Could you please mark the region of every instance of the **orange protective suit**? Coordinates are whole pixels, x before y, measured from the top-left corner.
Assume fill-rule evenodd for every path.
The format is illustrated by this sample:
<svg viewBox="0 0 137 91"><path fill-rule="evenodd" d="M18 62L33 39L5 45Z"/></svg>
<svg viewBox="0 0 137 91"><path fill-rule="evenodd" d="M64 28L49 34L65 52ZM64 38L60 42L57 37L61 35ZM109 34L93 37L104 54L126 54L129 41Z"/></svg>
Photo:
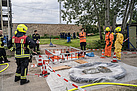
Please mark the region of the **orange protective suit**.
<svg viewBox="0 0 137 91"><path fill-rule="evenodd" d="M106 42L105 49L105 56L110 57L111 57L111 51L114 37L112 33L108 32L107 32L105 36L105 44Z"/></svg>

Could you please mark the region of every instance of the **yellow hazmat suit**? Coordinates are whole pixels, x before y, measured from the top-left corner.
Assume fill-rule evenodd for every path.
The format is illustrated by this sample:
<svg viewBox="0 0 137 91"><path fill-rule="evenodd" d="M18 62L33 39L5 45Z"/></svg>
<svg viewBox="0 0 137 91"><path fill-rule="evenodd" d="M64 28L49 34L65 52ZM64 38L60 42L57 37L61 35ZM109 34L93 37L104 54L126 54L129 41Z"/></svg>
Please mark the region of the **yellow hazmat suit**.
<svg viewBox="0 0 137 91"><path fill-rule="evenodd" d="M115 34L117 34L115 43L114 47L115 45L115 50L114 51L116 54L117 59L120 60L121 60L121 52L123 40L124 39L123 34L119 33L121 30L121 29L122 28L118 27L115 29L117 33Z"/></svg>

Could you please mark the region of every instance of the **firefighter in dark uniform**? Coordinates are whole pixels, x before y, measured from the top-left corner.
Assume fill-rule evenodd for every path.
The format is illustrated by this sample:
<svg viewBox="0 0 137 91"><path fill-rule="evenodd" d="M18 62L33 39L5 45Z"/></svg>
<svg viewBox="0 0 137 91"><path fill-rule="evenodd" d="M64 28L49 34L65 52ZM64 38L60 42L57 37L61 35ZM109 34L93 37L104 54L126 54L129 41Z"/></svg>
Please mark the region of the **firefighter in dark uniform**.
<svg viewBox="0 0 137 91"><path fill-rule="evenodd" d="M3 57L4 59L4 63L8 62L11 62L7 60L6 52L4 48L4 42L3 41L4 39L2 34L3 34L2 30L0 30L0 64L2 64L3 62Z"/></svg>
<svg viewBox="0 0 137 91"><path fill-rule="evenodd" d="M35 48L34 46L34 51L38 53L36 54L40 54L39 46L40 40L40 36L37 32L37 30L34 30L34 35L33 33L32 37L36 44L37 50L37 52Z"/></svg>
<svg viewBox="0 0 137 91"><path fill-rule="evenodd" d="M11 40L8 41L8 48L11 48L14 44L15 46L15 55L17 67L15 78L14 82L15 81L16 82L20 80L20 85L22 85L30 82L29 81L29 80L26 79L27 73L28 72L29 58L30 56L29 49L31 49L35 47L35 42L30 38L25 35L27 30L29 29L23 24L19 24L17 27L17 32L16 36L13 36Z"/></svg>

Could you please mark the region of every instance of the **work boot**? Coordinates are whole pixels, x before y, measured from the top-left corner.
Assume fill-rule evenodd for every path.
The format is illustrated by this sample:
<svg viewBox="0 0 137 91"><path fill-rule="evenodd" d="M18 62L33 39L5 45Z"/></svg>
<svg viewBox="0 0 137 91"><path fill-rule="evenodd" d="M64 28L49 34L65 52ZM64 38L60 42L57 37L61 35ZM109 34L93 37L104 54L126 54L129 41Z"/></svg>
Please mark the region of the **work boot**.
<svg viewBox="0 0 137 91"><path fill-rule="evenodd" d="M23 85L30 82L30 81L26 79L22 79L20 82L20 85Z"/></svg>
<svg viewBox="0 0 137 91"><path fill-rule="evenodd" d="M122 62L120 61L122 60L117 58L117 61Z"/></svg>
<svg viewBox="0 0 137 91"><path fill-rule="evenodd" d="M121 62L121 59L117 58L115 59L120 62Z"/></svg>
<svg viewBox="0 0 137 91"><path fill-rule="evenodd" d="M111 56L104 56L108 58Z"/></svg>
<svg viewBox="0 0 137 91"><path fill-rule="evenodd" d="M41 52L37 52L38 56L40 53Z"/></svg>
<svg viewBox="0 0 137 91"><path fill-rule="evenodd" d="M0 64L3 64L3 61L2 63L3 59L1 56L0 60Z"/></svg>
<svg viewBox="0 0 137 91"><path fill-rule="evenodd" d="M14 81L16 82L20 80L20 76L15 76L15 80Z"/></svg>
<svg viewBox="0 0 137 91"><path fill-rule="evenodd" d="M8 60L4 60L4 64L5 63L11 62Z"/></svg>
<svg viewBox="0 0 137 91"><path fill-rule="evenodd" d="M35 55L35 53L32 53L32 55Z"/></svg>
<svg viewBox="0 0 137 91"><path fill-rule="evenodd" d="M116 60L120 62L122 61L120 60Z"/></svg>
<svg viewBox="0 0 137 91"><path fill-rule="evenodd" d="M1 62L0 60L0 64L3 64L2 60Z"/></svg>

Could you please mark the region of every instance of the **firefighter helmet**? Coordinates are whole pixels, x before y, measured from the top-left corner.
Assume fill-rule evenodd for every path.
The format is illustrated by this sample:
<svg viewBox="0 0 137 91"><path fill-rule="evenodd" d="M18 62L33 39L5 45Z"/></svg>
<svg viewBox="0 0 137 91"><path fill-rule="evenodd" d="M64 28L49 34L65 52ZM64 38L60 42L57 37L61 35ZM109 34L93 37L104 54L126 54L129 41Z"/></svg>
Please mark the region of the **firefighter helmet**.
<svg viewBox="0 0 137 91"><path fill-rule="evenodd" d="M110 28L108 27L107 26L105 30L107 31L110 31Z"/></svg>
<svg viewBox="0 0 137 91"><path fill-rule="evenodd" d="M17 30L20 32L26 33L28 29L26 25L22 24L20 24L17 26Z"/></svg>
<svg viewBox="0 0 137 91"><path fill-rule="evenodd" d="M120 32L121 31L121 27L119 27L115 28L116 33L117 32Z"/></svg>

